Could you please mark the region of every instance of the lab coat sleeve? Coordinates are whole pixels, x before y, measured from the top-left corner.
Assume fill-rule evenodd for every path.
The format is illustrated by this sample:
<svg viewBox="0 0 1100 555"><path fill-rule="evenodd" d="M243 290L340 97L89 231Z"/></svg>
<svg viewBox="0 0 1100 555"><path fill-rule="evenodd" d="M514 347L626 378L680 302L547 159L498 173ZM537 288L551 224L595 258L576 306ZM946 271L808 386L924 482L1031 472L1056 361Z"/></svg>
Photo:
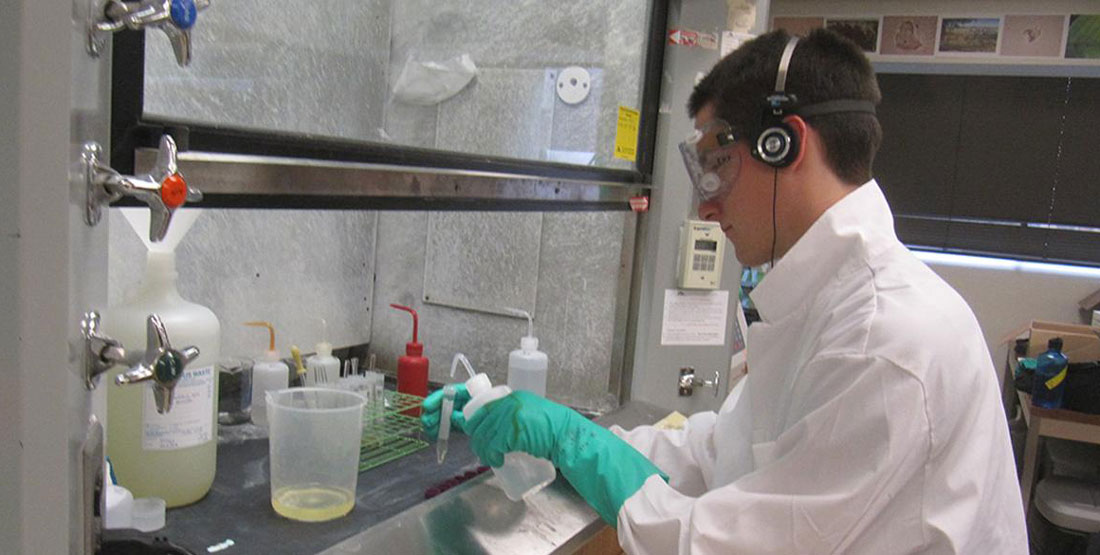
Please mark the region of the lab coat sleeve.
<svg viewBox="0 0 1100 555"><path fill-rule="evenodd" d="M628 431L616 426L611 427L611 431L629 443L669 476L668 485L674 490L689 495L699 495L706 491L715 461L713 434L716 417L714 412L703 412L691 416L685 424L684 428L679 430L658 429L653 426L640 426Z"/></svg>
<svg viewBox="0 0 1100 555"><path fill-rule="evenodd" d="M712 553L844 553L865 532L891 497L921 478L931 442L922 384L898 366L879 358L852 355L810 361L794 384L789 404L777 421L793 423L772 442L753 443L754 469L733 481L696 496L687 495L652 477L627 500L618 514L618 538L625 552L633 554ZM919 519L920 503L912 503L912 518Z"/></svg>

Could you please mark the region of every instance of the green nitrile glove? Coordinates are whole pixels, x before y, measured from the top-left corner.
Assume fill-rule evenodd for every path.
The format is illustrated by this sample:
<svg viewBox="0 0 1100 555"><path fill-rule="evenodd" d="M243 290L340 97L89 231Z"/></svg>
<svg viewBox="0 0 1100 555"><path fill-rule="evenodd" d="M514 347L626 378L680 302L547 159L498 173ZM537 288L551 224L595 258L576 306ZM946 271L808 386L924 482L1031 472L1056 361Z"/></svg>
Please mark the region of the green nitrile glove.
<svg viewBox="0 0 1100 555"><path fill-rule="evenodd" d="M421 405L422 410L420 417L424 431L431 441L435 441L438 435L443 396L443 388L440 388L425 398ZM457 429L461 431L465 431L465 420L462 410L471 397L464 383L454 384L455 390L455 395L453 409L451 416L451 430Z"/></svg>
<svg viewBox="0 0 1100 555"><path fill-rule="evenodd" d="M617 514L623 503L639 489L649 477L656 474L667 480L667 476L642 454L608 430L590 421L576 411L526 391L516 391L479 409L465 425L472 449L485 464L496 467L502 466L506 452L520 451L552 461L576 490L597 512L605 522L617 527Z"/></svg>

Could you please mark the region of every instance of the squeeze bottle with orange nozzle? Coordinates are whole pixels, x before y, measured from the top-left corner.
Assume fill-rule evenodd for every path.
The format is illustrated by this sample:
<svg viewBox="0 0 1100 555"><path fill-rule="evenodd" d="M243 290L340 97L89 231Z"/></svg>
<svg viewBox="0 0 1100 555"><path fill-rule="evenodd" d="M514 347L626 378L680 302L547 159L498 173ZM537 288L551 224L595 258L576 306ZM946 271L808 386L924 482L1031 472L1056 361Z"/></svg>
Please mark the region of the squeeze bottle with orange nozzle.
<svg viewBox="0 0 1100 555"><path fill-rule="evenodd" d="M275 331L271 323L259 321L260 322L244 322L248 326L266 327L269 334L269 348L256 362L253 367L251 421L258 426L266 427L268 423L266 411L266 392L284 389L289 386L289 367L280 358L278 352L275 348Z"/></svg>

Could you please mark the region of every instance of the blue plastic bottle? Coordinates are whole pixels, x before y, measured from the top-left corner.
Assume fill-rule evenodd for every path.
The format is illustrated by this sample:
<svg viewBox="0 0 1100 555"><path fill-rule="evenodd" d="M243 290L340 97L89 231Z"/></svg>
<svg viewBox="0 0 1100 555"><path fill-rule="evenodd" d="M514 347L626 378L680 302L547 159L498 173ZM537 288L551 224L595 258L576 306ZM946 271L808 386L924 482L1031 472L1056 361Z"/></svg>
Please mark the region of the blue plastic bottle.
<svg viewBox="0 0 1100 555"><path fill-rule="evenodd" d="M1035 376L1032 395L1032 403L1037 406L1045 408L1060 408L1062 403L1068 362L1067 358L1061 351L1064 341L1060 338L1052 338L1048 344L1048 350L1037 357Z"/></svg>

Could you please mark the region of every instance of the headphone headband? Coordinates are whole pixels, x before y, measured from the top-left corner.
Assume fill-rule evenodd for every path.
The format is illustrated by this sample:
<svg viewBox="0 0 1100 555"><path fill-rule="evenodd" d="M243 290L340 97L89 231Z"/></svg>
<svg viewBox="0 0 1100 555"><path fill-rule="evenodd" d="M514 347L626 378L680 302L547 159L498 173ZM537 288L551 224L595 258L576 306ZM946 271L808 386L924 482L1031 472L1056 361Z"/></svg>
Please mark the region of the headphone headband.
<svg viewBox="0 0 1100 555"><path fill-rule="evenodd" d="M792 36L787 43L781 57L777 72L775 87L774 89L776 94L784 94L786 79L789 68L790 61L796 46L799 40L798 36Z"/></svg>
<svg viewBox="0 0 1100 555"><path fill-rule="evenodd" d="M835 100L830 100L795 108L794 113L803 117L809 117L827 114L840 113L867 113L875 115L876 111L874 104L866 100L844 99L839 99Z"/></svg>

